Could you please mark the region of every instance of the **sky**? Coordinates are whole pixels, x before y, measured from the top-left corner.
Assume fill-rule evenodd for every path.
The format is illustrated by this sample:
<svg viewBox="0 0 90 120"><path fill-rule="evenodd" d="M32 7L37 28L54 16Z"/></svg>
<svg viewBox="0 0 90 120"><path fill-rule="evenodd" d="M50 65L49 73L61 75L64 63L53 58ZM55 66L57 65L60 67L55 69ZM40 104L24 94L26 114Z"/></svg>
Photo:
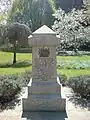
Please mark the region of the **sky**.
<svg viewBox="0 0 90 120"><path fill-rule="evenodd" d="M8 0L0 0L0 13L5 12L7 11L10 4L10 1Z"/></svg>

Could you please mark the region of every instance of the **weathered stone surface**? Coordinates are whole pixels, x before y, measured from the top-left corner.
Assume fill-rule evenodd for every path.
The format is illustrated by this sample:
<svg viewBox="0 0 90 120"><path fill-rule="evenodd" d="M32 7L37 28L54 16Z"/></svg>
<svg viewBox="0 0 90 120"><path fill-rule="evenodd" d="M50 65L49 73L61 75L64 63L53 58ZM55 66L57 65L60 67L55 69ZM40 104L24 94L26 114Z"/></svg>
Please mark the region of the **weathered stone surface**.
<svg viewBox="0 0 90 120"><path fill-rule="evenodd" d="M28 87L28 95L37 94L60 94L61 90L61 86L57 85L53 86L32 86Z"/></svg>
<svg viewBox="0 0 90 120"><path fill-rule="evenodd" d="M37 98L39 99L31 98L26 98L28 99L23 99L23 111L27 112L32 111L65 111L66 106L65 102L67 101L64 99L57 98L53 99L48 99L42 98L44 99Z"/></svg>
<svg viewBox="0 0 90 120"><path fill-rule="evenodd" d="M24 118L21 120L67 120L66 117L67 119L67 114L64 112L25 112L22 114L22 118Z"/></svg>
<svg viewBox="0 0 90 120"><path fill-rule="evenodd" d="M33 76L32 76L34 80L35 78L37 82L37 80L42 81L48 81L53 79L53 77L56 81L56 75L54 67L55 65L53 58L47 57L48 58L44 57L46 58L42 57L43 58L35 58L35 60L33 62L33 67L34 71L33 72Z"/></svg>
<svg viewBox="0 0 90 120"><path fill-rule="evenodd" d="M23 98L23 111L27 112L28 111L65 111L66 105L66 99L62 96L61 91L61 86L58 76L56 82L57 83L51 84L48 84L49 83L50 83L48 80L47 82L47 85L43 85L41 84L40 86L40 83L41 81L37 82L39 83L39 87L38 85L33 85L33 82L31 78L27 91L28 90L26 94L27 94L26 98ZM42 81L42 84L44 82L46 81ZM52 83L54 82L51 82Z"/></svg>
<svg viewBox="0 0 90 120"><path fill-rule="evenodd" d="M53 45L51 46L55 45L53 46L59 45L60 41L60 37L58 40L58 37L57 37L55 32L50 29L50 28L45 25L43 25L43 26L34 32L33 31L32 35L31 35L27 38L29 39L28 42L30 46L46 46L50 45L48 46Z"/></svg>
<svg viewBox="0 0 90 120"><path fill-rule="evenodd" d="M48 112L55 111L65 111L66 107L66 100L61 93L61 86L59 78L57 77L56 64L56 45L58 45L59 44L58 39L56 36L56 33L51 30L51 29L44 25L44 26L40 28L29 37L29 44L32 45L32 79L31 79L29 84L27 88L26 97L22 99L23 110L24 112L37 111L50 111Z"/></svg>
<svg viewBox="0 0 90 120"><path fill-rule="evenodd" d="M49 95L47 94L51 95L49 94L55 94L61 96L60 92L61 94L61 85L59 80L59 82L59 84L57 80L56 82L50 81L52 82L48 81L42 81L34 82L33 84L32 80L33 79L31 79L28 85L28 96L35 94L39 94L42 95L40 94L47 95L45 94ZM57 76L58 81L59 79Z"/></svg>

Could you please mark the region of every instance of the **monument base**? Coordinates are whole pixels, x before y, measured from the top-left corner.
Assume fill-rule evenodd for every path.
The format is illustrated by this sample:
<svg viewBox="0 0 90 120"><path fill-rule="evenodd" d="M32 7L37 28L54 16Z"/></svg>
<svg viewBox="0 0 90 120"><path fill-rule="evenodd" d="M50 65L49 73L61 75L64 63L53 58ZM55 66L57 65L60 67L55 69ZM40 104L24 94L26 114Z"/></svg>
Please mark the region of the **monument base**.
<svg viewBox="0 0 90 120"><path fill-rule="evenodd" d="M22 99L23 111L23 112L38 111L51 111L49 112L54 111L65 111L66 107L66 101L65 97L63 97L61 89L62 86L61 85L58 76L57 79L57 85L56 83L54 84L48 84L45 86L44 84L40 86L40 83L39 86L35 86L35 85L33 86L32 82L33 82L31 78L29 85L28 86L27 92L25 93L26 95L27 96Z"/></svg>
<svg viewBox="0 0 90 120"><path fill-rule="evenodd" d="M22 115L22 120L67 120L67 116L66 112L24 112Z"/></svg>

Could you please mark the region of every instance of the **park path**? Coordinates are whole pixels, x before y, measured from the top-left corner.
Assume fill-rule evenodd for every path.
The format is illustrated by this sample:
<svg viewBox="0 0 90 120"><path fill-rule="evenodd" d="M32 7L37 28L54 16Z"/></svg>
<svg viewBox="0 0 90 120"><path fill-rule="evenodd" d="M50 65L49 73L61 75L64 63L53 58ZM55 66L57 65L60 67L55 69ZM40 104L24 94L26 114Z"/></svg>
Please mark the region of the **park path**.
<svg viewBox="0 0 90 120"><path fill-rule="evenodd" d="M75 100L75 97L73 100L73 93L71 93L71 89L69 88L64 87L62 91L63 91L63 94L64 92L67 98L67 107L66 108L68 119L67 118L64 120L90 120L90 113L89 104L85 105L84 103L79 100ZM21 101L19 105L15 105L17 106L15 108L10 110L9 108L9 110L5 110L1 112L0 113L0 120L21 120L22 110L22 108ZM18 98L21 99L21 98L22 97ZM87 106L89 107L86 107Z"/></svg>

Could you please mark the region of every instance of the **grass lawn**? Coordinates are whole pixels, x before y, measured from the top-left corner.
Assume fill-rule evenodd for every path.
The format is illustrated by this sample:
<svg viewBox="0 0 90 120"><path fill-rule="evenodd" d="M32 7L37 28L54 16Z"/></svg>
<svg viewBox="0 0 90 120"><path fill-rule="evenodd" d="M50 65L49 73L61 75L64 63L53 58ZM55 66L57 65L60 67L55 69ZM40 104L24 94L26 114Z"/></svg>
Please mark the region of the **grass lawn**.
<svg viewBox="0 0 90 120"><path fill-rule="evenodd" d="M64 61L69 60L79 60L83 61L90 60L90 56L83 55L85 56L57 56L57 60L59 61L62 60L66 60Z"/></svg>
<svg viewBox="0 0 90 120"><path fill-rule="evenodd" d="M13 67L12 64L13 58L13 54L8 52L0 52L0 74L14 74L24 72L28 70L32 71L31 70L32 68L30 64L32 59L32 55L31 54L27 54L17 53L17 62Z"/></svg>
<svg viewBox="0 0 90 120"><path fill-rule="evenodd" d="M70 69L72 70L68 69L60 69L58 70L57 68L57 73L60 74L65 74L67 77L68 78L82 75L90 75L90 69L78 70L74 70Z"/></svg>
<svg viewBox="0 0 90 120"><path fill-rule="evenodd" d="M0 74L12 74L19 73L27 71L31 71L32 68L30 64L32 59L32 55L30 54L18 53L17 56L17 63L14 65L12 65L12 62L13 54L8 52L0 52ZM57 69L58 74L64 74L68 77L78 76L81 75L85 75L90 74L90 68L86 69L79 69L81 70L77 69L78 70L74 69L69 69L63 68L61 69ZM84 61L88 61L90 60L90 56L57 56L57 61L69 61L69 62L74 60L77 61L81 61L83 63Z"/></svg>

